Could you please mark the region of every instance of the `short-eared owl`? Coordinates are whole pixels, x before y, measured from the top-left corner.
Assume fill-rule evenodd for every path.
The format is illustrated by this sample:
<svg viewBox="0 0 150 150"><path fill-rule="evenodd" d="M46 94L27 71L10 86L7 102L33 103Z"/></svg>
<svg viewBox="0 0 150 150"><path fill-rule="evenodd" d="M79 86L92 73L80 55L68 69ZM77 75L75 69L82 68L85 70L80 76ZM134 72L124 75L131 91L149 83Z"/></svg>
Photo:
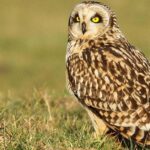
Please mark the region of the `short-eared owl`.
<svg viewBox="0 0 150 150"><path fill-rule="evenodd" d="M113 130L129 140L130 138L139 144L150 146L150 63L142 53L136 48L130 44L120 30L115 15L108 6L94 1L87 1L76 5L69 19L69 33L66 58L66 63L68 82L69 88L74 95L87 111L93 123L96 133L101 134L105 133L109 129Z"/></svg>

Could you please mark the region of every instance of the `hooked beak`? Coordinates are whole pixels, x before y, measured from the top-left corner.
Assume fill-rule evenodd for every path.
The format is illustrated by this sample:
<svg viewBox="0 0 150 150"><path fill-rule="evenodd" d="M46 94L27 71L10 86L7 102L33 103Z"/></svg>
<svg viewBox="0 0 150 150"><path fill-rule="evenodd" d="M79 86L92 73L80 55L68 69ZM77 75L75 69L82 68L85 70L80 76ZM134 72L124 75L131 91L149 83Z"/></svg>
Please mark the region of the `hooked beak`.
<svg viewBox="0 0 150 150"><path fill-rule="evenodd" d="M86 29L86 23L84 21L82 24L82 32L84 35L87 30Z"/></svg>

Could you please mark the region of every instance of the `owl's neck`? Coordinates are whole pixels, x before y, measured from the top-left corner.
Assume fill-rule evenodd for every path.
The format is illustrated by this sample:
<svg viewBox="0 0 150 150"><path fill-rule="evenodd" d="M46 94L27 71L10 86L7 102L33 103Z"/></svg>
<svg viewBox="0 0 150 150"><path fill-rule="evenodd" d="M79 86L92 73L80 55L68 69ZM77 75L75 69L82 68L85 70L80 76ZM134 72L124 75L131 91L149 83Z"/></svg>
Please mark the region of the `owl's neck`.
<svg viewBox="0 0 150 150"><path fill-rule="evenodd" d="M67 57L68 57L73 54L76 53L81 54L84 49L89 48L95 47L99 47L103 48L108 46L109 44L118 42L123 41L127 41L123 34L122 33L119 29L115 28L114 30L109 30L102 35L99 36L95 38L91 39L74 38L70 35L69 36L68 40L67 53Z"/></svg>
<svg viewBox="0 0 150 150"><path fill-rule="evenodd" d="M82 37L77 38L73 37L71 33L69 33L68 38L68 43L73 42L73 43L78 41L82 41L85 42L93 40L94 41L100 40L102 41L106 41L108 42L113 40L114 41L119 40L117 39L121 39L120 38L125 40L125 36L123 34L120 30L118 26L116 29L116 27L114 28L109 28L104 32L102 33L104 34L100 34L92 38L89 37L85 38L86 37L82 38ZM80 43L81 45L81 42Z"/></svg>

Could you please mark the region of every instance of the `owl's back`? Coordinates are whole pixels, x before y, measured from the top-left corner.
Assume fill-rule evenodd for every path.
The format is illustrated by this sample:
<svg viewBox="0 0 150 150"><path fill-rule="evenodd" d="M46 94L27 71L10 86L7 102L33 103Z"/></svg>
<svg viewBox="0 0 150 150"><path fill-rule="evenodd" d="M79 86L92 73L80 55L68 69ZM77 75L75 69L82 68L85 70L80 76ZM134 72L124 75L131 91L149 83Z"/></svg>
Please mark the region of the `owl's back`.
<svg viewBox="0 0 150 150"><path fill-rule="evenodd" d="M115 41L111 40L102 40L101 38L94 41L94 40L79 41L73 42L75 44L70 51L72 54L68 57L67 62L68 77L70 86L71 89L79 101L83 105L99 117L105 122L108 127L118 132L119 131L124 137L133 139L140 143L144 142L149 145L150 141L149 131L150 127L150 64L149 62L141 52L131 45L123 38Z"/></svg>

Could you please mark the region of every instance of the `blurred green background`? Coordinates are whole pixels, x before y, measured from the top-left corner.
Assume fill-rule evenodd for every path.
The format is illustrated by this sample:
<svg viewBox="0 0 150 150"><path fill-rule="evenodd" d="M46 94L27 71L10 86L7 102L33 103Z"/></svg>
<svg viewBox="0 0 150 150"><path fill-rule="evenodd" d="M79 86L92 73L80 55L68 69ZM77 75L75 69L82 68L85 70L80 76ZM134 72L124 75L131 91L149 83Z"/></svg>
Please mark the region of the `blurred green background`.
<svg viewBox="0 0 150 150"><path fill-rule="evenodd" d="M29 91L35 87L38 88L48 88L51 92L55 91L59 93L64 93L65 89L65 56L67 40L67 26L69 14L76 3L80 2L79 0L75 1L67 0L62 0L58 1L52 0L0 0L0 91L6 91L11 90L19 92L22 91L24 92ZM149 9L150 5L150 0L143 0L139 1L135 0L100 0L109 5L116 12L121 29L131 43L135 45L141 49L146 55L148 58L150 55L150 40L149 36L150 32L150 13Z"/></svg>

